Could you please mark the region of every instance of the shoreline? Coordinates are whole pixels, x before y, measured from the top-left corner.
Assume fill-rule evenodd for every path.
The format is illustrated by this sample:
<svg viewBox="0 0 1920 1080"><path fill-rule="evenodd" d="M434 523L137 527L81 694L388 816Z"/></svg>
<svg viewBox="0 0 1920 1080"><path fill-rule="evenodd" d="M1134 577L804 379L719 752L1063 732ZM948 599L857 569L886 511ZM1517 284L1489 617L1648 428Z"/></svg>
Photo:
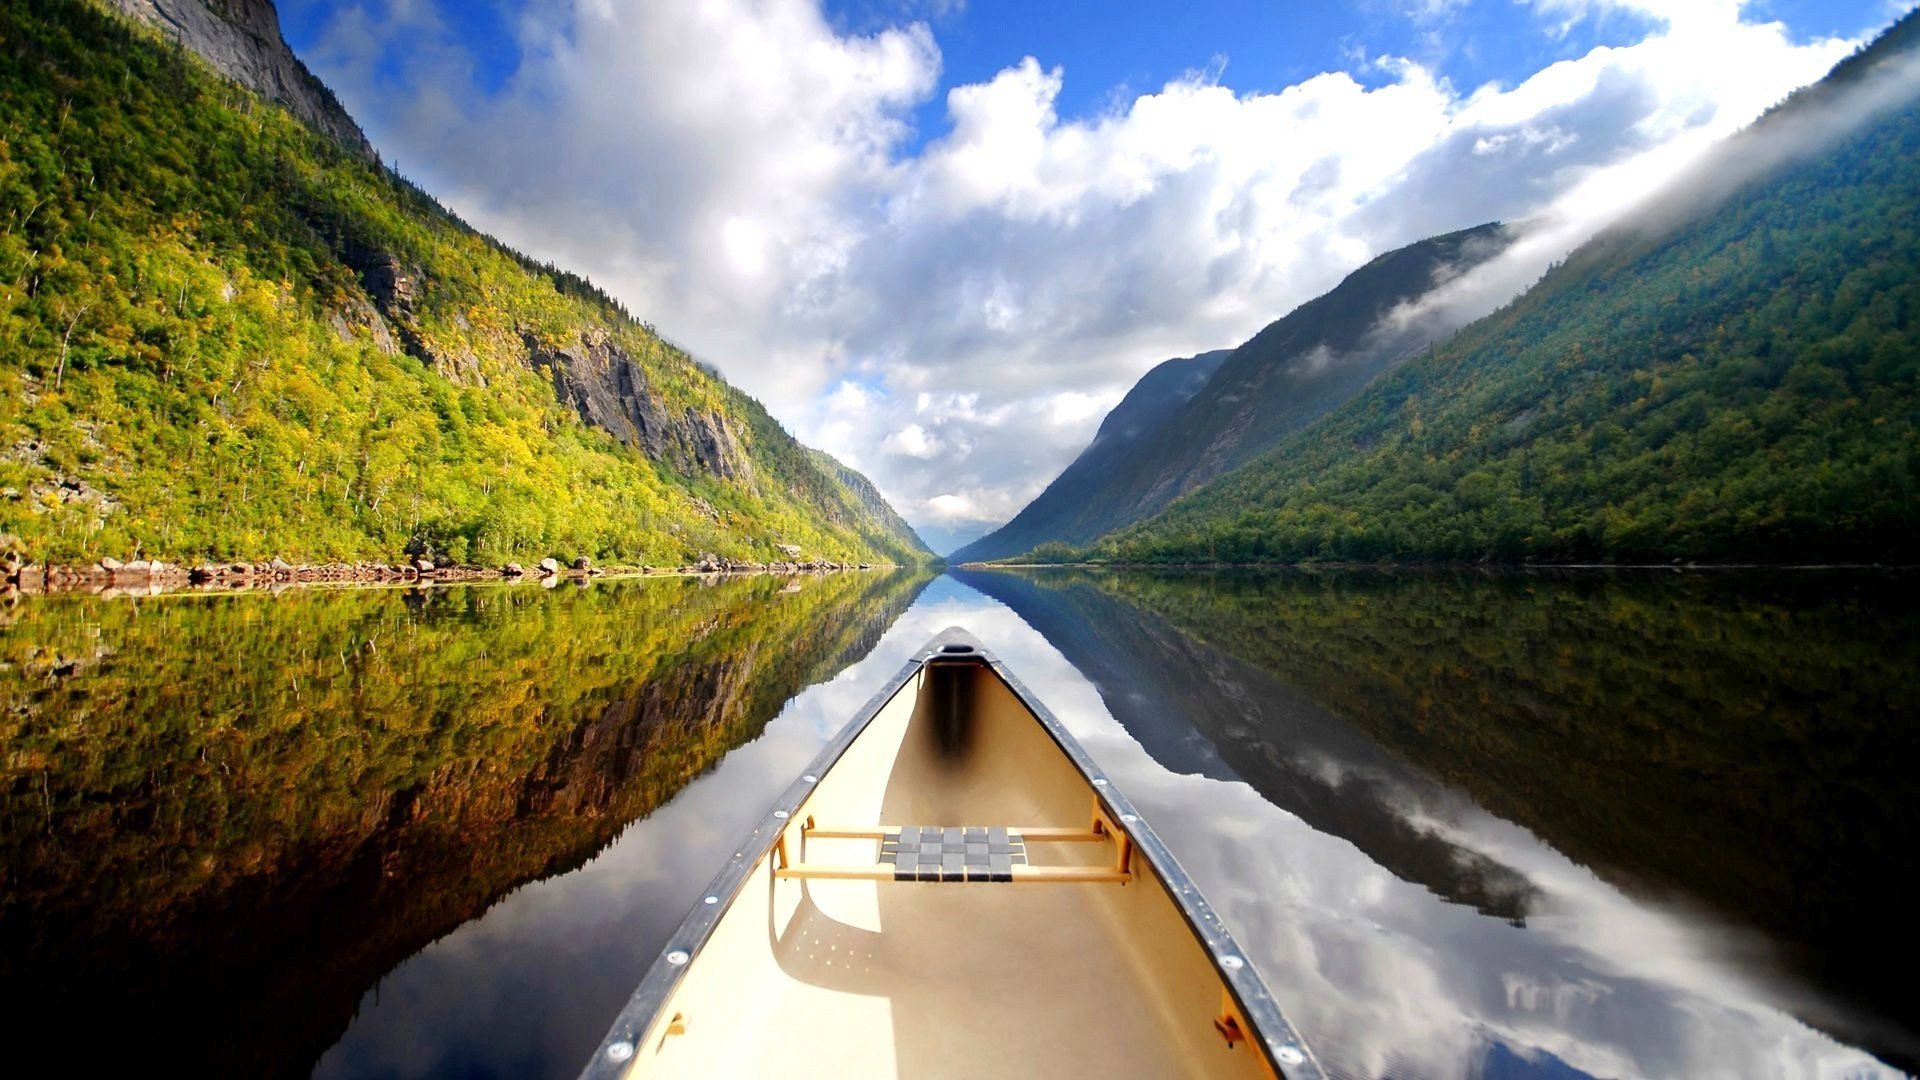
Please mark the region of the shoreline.
<svg viewBox="0 0 1920 1080"><path fill-rule="evenodd" d="M1732 571L1736 570L1901 572L1920 569L1919 563L1797 563L1676 561L1664 563L1544 562L1412 560L1383 562L1351 562L1345 561L1228 563L1220 562L1154 563L1138 562L1084 563L1062 562L970 562L952 565L953 569L993 571L1000 570L1051 569L1150 571L1291 571L1308 572L1332 570L1420 571L1443 570L1514 571L1551 570L1589 570Z"/></svg>
<svg viewBox="0 0 1920 1080"><path fill-rule="evenodd" d="M512 562L496 568L474 565L437 565L425 560L412 563L334 563L296 564L277 559L263 563L231 562L186 566L142 559L123 564L113 560L83 566L29 564L0 566L0 596L73 594L154 596L169 593L234 593L322 587L426 586L492 582L541 584L550 587L567 580L581 585L593 580L644 577L708 577L776 574L785 576L894 568L894 564L822 560L764 563L704 558L696 563L676 566L628 565L594 566L583 559L564 567L553 560L527 567Z"/></svg>

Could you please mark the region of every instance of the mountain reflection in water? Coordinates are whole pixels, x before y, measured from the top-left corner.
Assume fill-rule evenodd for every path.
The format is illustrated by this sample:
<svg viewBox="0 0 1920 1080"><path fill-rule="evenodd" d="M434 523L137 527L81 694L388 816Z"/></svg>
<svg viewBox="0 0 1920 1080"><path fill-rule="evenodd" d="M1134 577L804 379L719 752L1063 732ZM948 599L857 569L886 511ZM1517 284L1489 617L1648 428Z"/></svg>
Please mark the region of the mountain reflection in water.
<svg viewBox="0 0 1920 1080"><path fill-rule="evenodd" d="M599 582L590 588L474 587L142 599L40 598L0 608L0 691L6 752L0 799L0 970L20 1064L82 1065L103 1038L186 1072L227 1075L570 1077L734 844L839 726L934 631L961 623L989 642L1127 792L1232 928L1334 1076L1880 1077L1916 1060L1914 1006L1901 990L1917 940L1898 882L1914 875L1917 623L1910 578L1885 574L955 572L950 578L869 574L810 578Z"/></svg>
<svg viewBox="0 0 1920 1080"><path fill-rule="evenodd" d="M5 715L4 890L0 900L0 985L7 986L17 1060L74 1063L102 1035L186 1075L300 1076L347 1027L363 994L403 958L483 911L516 885L574 869L734 747L755 737L792 696L863 655L912 600L926 578L899 573L809 577L792 593L777 579L602 581L587 588L475 587L162 597L145 601L41 598L0 611L0 715ZM590 1048L605 1019L585 1023Z"/></svg>
<svg viewBox="0 0 1920 1080"><path fill-rule="evenodd" d="M1920 756L1912 673L1920 668L1920 624L1909 579L1884 575L1377 572L1163 573L1066 571L958 572L962 580L1015 610L1097 686L1107 709L1169 770L1242 780L1313 829L1351 841L1377 866L1448 901L1572 940L1596 954L1548 975L1486 971L1479 991L1506 999L1495 1014L1558 1013L1560 1025L1621 1023L1632 997L1602 973L1643 952L1655 967L1707 960L1698 977L1747 988L1742 1008L1766 1003L1901 1063L1916 1061L1916 1009L1907 985L1915 935L1899 882L1920 873L1920 807L1908 795ZM1308 1014L1300 1020L1337 1067L1346 1047L1374 1042L1350 986L1337 995L1302 988ZM1732 1052L1720 1063L1635 1060L1588 1067L1634 1075L1756 1075ZM1462 967L1499 967L1540 944L1493 932ZM1398 1046L1354 1070L1432 1072ZM1647 1033L1673 1022L1643 1002ZM1504 1020L1483 1015L1469 1022L1498 1032ZM1391 1001L1407 987L1382 985L1373 991ZM1361 918L1364 905L1321 915ZM1618 932L1634 941L1580 940Z"/></svg>

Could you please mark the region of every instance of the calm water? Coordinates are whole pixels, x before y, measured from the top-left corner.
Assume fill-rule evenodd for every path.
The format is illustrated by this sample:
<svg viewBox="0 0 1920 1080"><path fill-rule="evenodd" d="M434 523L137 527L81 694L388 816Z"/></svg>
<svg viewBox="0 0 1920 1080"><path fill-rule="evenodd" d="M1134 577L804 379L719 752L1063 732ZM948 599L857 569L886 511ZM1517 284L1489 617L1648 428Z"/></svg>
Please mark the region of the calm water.
<svg viewBox="0 0 1920 1080"><path fill-rule="evenodd" d="M213 1075L570 1076L733 844L832 733L927 636L956 622L975 630L1055 709L1143 810L1234 929L1333 1073L1369 1077L1878 1077L1920 1061L1920 1012L1908 987L1920 958L1909 882L1920 875L1919 761L1920 596L1907 576L1625 574L1052 574L643 581L271 595L29 599L0 608L0 970L14 1058L93 1071L128 1053Z"/></svg>

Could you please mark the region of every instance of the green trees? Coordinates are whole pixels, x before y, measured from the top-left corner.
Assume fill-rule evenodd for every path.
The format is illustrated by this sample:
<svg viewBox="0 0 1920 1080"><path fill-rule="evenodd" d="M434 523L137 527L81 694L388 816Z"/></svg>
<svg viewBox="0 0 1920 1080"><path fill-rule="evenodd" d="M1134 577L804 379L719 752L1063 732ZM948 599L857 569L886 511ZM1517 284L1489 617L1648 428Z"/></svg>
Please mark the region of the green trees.
<svg viewBox="0 0 1920 1080"><path fill-rule="evenodd" d="M706 549L731 557L772 559L777 542L799 543L818 556L908 562L925 555L911 532L868 512L757 404L657 336L581 278L529 260L466 227L410 183L353 155L244 91L209 75L191 57L78 0L0 0L0 336L0 493L0 531L20 536L37 559L76 560L140 550L165 558L393 558L412 543L454 559L495 560L560 552L608 560L680 562ZM528 340L567 344L600 333L639 363L667 415L724 415L740 433L758 482L731 482L648 458L581 420L528 361ZM382 313L363 282L380 259L405 269L411 291Z"/></svg>
<svg viewBox="0 0 1920 1080"><path fill-rule="evenodd" d="M1630 221L1579 250L1515 303L1466 329L1449 343L1382 376L1352 401L1244 468L1193 492L1157 517L1076 550L1071 558L1152 562L1444 559L1911 561L1920 515L1920 173L1920 107L1909 100L1817 152L1751 183L1672 228Z"/></svg>

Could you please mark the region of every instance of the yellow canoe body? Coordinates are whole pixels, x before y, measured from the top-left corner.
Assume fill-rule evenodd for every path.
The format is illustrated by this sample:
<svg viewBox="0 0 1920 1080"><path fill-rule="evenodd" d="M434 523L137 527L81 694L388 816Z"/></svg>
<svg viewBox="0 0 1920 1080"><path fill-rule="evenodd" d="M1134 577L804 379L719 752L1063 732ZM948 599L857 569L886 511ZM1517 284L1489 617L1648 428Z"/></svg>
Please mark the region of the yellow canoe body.
<svg viewBox="0 0 1920 1080"><path fill-rule="evenodd" d="M870 1077L1081 1076L1318 1078L1321 1071L1229 934L1140 816L1050 713L977 641L956 627L934 638L870 701L760 823L674 936L591 1059L584 1077Z"/></svg>

